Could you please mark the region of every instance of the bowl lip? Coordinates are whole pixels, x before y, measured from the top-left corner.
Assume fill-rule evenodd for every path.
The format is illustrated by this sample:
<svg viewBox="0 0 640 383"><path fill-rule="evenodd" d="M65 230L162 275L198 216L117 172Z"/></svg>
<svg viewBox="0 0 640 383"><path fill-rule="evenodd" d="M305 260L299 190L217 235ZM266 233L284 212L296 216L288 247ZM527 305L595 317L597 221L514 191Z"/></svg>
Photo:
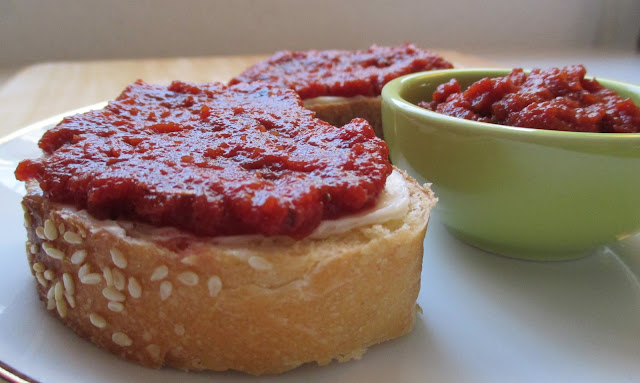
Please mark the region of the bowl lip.
<svg viewBox="0 0 640 383"><path fill-rule="evenodd" d="M494 135L513 136L547 139L616 141L621 140L640 140L640 133L608 133L563 131L520 127L481 122L450 116L425 109L409 101L400 95L402 91L408 87L414 87L419 86L429 79L444 77L449 77L441 83L448 81L454 74L471 74L479 77L474 82L486 77L492 78L506 76L515 68L455 68L418 72L402 76L388 82L382 89L381 96L383 102L388 102L412 116L434 122L447 122L447 128L453 127L460 130L466 130L473 129L474 132ZM591 76L584 76L588 79L595 79L605 87L611 86L626 88L640 96L640 85L616 80ZM524 69L525 73L529 73L532 69Z"/></svg>

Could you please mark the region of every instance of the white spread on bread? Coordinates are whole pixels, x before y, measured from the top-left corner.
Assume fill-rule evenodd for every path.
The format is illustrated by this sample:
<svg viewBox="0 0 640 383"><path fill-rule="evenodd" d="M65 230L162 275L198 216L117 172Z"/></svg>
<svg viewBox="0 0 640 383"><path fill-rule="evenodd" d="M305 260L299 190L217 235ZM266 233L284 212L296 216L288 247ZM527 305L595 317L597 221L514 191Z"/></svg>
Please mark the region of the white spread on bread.
<svg viewBox="0 0 640 383"><path fill-rule="evenodd" d="M408 213L410 197L406 182L401 174L394 170L387 178L385 186L374 207L339 219L322 221L320 225L308 236L313 239L321 239L334 235L344 233L358 227L379 224L404 217ZM84 210L78 211L70 206L65 206L61 213L62 217L75 213L84 220L91 223L92 231L105 230L122 237L127 237L126 233L131 225L128 221L97 220ZM140 230L142 226L147 226L148 231L153 237L165 240L184 236L186 232L170 227L155 227L137 224ZM238 245L245 244L249 241L263 240L267 238L261 235L237 235L211 238L215 242L222 245ZM132 237L128 239L135 241Z"/></svg>
<svg viewBox="0 0 640 383"><path fill-rule="evenodd" d="M379 198L375 206L371 209L341 218L340 219L323 221L310 236L313 238L324 238L333 235L345 232L357 227L386 222L395 219L399 219L403 217L407 214L409 207L409 192L404 178L398 172L393 171L386 181L385 187Z"/></svg>
<svg viewBox="0 0 640 383"><path fill-rule="evenodd" d="M324 220L309 236L308 238L319 239L346 232L358 227L376 224L384 223L394 219L399 219L405 216L408 211L410 198L408 189L405 181L402 175L394 170L387 178L384 190L379 197L375 206L364 211L334 220ZM257 235L240 235L236 236L216 237L215 241L220 244L230 245L247 243L247 241L259 239L264 237Z"/></svg>

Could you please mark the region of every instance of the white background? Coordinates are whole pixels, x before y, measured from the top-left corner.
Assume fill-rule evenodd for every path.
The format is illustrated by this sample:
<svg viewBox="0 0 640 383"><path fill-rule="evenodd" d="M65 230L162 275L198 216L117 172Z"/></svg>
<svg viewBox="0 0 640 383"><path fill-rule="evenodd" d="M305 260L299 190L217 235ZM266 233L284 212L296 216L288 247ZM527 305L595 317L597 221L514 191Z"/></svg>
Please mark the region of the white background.
<svg viewBox="0 0 640 383"><path fill-rule="evenodd" d="M197 56L218 54L267 53L284 49L364 48L373 42L383 45L411 41L425 48L453 49L470 53L605 48L621 49L628 52L636 51L640 28L640 0L398 0L394 1L372 0L141 0L137 1L125 0L0 0L0 67L12 67L40 61L142 57Z"/></svg>

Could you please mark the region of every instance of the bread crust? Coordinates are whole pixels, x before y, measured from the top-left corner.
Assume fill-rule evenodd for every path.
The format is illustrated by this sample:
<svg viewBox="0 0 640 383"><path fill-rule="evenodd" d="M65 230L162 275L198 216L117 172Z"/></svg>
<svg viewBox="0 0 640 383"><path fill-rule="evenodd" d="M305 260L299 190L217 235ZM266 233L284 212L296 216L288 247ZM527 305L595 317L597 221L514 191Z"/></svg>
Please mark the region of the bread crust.
<svg viewBox="0 0 640 383"><path fill-rule="evenodd" d="M305 103L305 107L315 112L316 117L329 123L335 126L342 126L348 123L355 118L363 118L369 122L378 137L383 138L381 111L381 97L365 97L360 96L351 98L345 98L338 101L327 103Z"/></svg>
<svg viewBox="0 0 640 383"><path fill-rule="evenodd" d="M410 209L405 218L359 228L325 239L305 239L297 241L283 237L257 240L242 244L224 244L213 238L198 237L176 229L154 227L130 222L98 221L83 211L48 201L34 182L29 183L23 202L28 237L27 253L39 296L52 314L82 337L122 358L150 367L170 366L186 370L237 370L257 375L283 372L313 361L321 365L360 357L369 346L406 334L413 326L419 289L424 239L430 210L437 201L428 186L421 186L403 172L410 194Z"/></svg>

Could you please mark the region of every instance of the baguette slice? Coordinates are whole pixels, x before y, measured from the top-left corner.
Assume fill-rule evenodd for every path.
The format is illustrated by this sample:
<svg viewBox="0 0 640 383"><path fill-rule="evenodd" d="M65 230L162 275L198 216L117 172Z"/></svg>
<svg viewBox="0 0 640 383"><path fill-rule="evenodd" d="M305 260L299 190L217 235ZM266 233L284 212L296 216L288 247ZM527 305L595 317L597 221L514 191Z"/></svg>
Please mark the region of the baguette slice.
<svg viewBox="0 0 640 383"><path fill-rule="evenodd" d="M230 81L230 84L259 81L264 81L295 90L304 101L306 107L316 112L316 117L336 126L343 126L354 118L364 118L373 126L378 137L383 138L380 105L380 96L383 86L393 79L412 73L441 69L453 68L453 64L434 52L420 48L410 42L396 46L379 46L375 44L364 50L330 50L280 51L248 68Z"/></svg>
<svg viewBox="0 0 640 383"><path fill-rule="evenodd" d="M158 228L139 223L99 220L70 206L53 203L46 199L36 183L29 182L23 203L28 234L27 253L39 296L51 313L80 336L122 358L150 367L170 366L186 370L237 370L257 375L283 372L309 362L325 365L335 359L341 362L360 357L369 346L407 334L414 324L420 281L424 239L430 211L437 201L428 186L421 186L403 172L410 194L410 208L405 218L357 228L329 238L296 240L285 238L252 239L242 244L226 244L214 238L198 237L174 228Z"/></svg>

